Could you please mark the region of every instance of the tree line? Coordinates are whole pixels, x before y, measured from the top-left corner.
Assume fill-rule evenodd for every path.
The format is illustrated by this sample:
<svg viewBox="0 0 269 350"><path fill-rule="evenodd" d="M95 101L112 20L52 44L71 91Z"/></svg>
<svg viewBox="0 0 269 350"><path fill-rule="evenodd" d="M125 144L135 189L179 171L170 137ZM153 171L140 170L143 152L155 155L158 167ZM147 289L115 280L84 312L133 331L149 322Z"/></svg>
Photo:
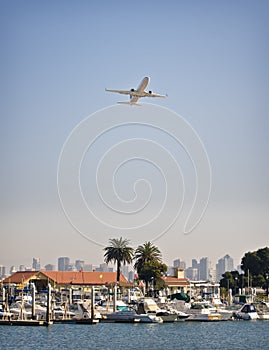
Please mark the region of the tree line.
<svg viewBox="0 0 269 350"><path fill-rule="evenodd" d="M262 288L266 290L268 296L269 280L269 248L265 247L252 252L246 252L241 261L241 268L243 272L241 274L237 271L229 271L225 272L222 276L223 277L220 281L220 287L227 289L225 290L232 289L234 294L238 292L239 288L250 287L248 286Z"/></svg>
<svg viewBox="0 0 269 350"><path fill-rule="evenodd" d="M104 248L104 259L107 264L111 262L116 263L117 275L117 282L121 281L120 280L120 276L121 270L122 265L131 264L134 260L134 267L136 270L138 275L138 279L144 281L146 285L146 289L147 291L151 281L155 288L159 289L163 287L163 281L160 276L164 275L167 271L167 265L162 262L162 256L160 251L158 247L154 245L150 242L146 242L135 249L130 246L130 241L127 239L123 239L121 236L119 239L115 238L109 240L109 245Z"/></svg>

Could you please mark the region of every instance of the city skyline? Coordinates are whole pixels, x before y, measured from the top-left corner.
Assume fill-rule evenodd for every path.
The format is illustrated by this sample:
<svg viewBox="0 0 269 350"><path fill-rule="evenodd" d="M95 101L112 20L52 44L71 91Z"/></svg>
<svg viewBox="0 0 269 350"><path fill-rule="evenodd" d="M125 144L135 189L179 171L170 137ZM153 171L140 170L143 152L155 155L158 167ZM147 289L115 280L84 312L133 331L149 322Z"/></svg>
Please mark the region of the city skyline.
<svg viewBox="0 0 269 350"><path fill-rule="evenodd" d="M227 254L224 256L219 258L216 264L211 261L209 257L203 257L199 259L193 258L190 264L179 258L175 259L171 264L165 262L168 267L167 273L170 275L173 274L173 268L184 268L186 277L196 280L197 279L206 280L210 279L210 270L213 269L216 273L216 277L220 277L221 274L227 271L238 270L238 266L234 264L233 258ZM20 264L17 270L15 265L6 266L0 265L1 268L5 268L6 273L12 273L16 271L54 270L59 271L113 271L115 264L102 262L98 264L93 264L89 261L79 259L73 260L66 256L57 258L57 264L53 264L49 263L41 265L40 258L32 258L32 266L28 265ZM122 270L129 269L135 271L132 264L122 265ZM198 270L197 278L191 278L192 273L191 269Z"/></svg>
<svg viewBox="0 0 269 350"><path fill-rule="evenodd" d="M57 265L54 257L61 256L89 260L94 264L103 261L103 247L108 244L110 238L128 238L134 247L150 240L162 251L163 260L169 264L180 255L186 261L208 257L215 262L228 253L238 265L244 253L268 245L269 222L267 218L269 209L268 162L269 143L268 92L269 71L268 24L269 1L201 2L196 0L146 3L136 7L129 3L107 2L105 6L98 2L78 1L37 2L32 0L1 2L0 21L2 54L0 60L1 80L0 84L1 128L0 235L2 247L0 265L27 265L31 255L39 257L41 263ZM105 88L134 88L144 76L151 76L149 89L167 94L168 98L150 101L141 100L141 106L133 107L115 104L120 100L116 95L106 93ZM191 218L196 227L186 235L186 223ZM146 23L146 27L137 23Z"/></svg>

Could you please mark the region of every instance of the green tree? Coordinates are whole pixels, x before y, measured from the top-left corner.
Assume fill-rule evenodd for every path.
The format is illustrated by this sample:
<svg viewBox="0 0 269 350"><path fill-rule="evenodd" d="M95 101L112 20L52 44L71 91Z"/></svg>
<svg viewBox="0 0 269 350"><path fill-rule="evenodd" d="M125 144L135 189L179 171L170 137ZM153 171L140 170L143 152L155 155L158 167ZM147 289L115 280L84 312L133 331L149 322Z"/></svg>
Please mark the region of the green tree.
<svg viewBox="0 0 269 350"><path fill-rule="evenodd" d="M119 282L120 278L120 271L122 265L131 264L133 259L134 253L134 252L133 248L129 246L130 241L127 239L123 239L121 236L119 239L115 238L109 240L110 245L104 248L105 253L104 256L104 261L107 263L112 262L116 263L117 267L117 282Z"/></svg>
<svg viewBox="0 0 269 350"><path fill-rule="evenodd" d="M158 286L160 289L163 284L161 277L167 270L167 266L162 263L161 253L158 247L153 245L151 242L146 242L142 245L139 245L135 251L135 257L136 263L135 261L134 267L137 271L140 280L144 280L146 284L146 290L148 291L150 281L153 281L154 287Z"/></svg>
<svg viewBox="0 0 269 350"><path fill-rule="evenodd" d="M161 253L159 249L150 242L146 242L142 245L139 245L135 251L135 259L136 261L134 267L137 270L138 274L145 263L152 261L156 261L161 262Z"/></svg>
<svg viewBox="0 0 269 350"><path fill-rule="evenodd" d="M162 288L164 284L162 279L162 275L166 273L167 269L167 265L156 260L151 260L144 263L144 264L140 269L139 274L139 278L146 282L146 290L148 291L149 284L152 280L154 288L155 290L157 286L158 288L156 289L160 289Z"/></svg>
<svg viewBox="0 0 269 350"><path fill-rule="evenodd" d="M252 282L253 287L261 287L267 289L267 296L268 294L269 271L269 248L265 247L253 252L247 252L242 259L241 263L241 267L247 276L249 272Z"/></svg>

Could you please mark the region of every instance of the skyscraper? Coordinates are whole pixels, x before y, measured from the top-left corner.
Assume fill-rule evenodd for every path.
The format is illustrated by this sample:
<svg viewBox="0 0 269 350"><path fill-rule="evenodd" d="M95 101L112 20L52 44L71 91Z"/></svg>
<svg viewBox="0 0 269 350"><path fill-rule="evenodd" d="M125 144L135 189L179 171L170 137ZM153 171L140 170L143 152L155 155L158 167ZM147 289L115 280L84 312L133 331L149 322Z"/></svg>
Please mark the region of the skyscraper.
<svg viewBox="0 0 269 350"><path fill-rule="evenodd" d="M33 258L32 267L34 271L39 271L41 267L40 264L40 259L38 258Z"/></svg>
<svg viewBox="0 0 269 350"><path fill-rule="evenodd" d="M70 261L69 257L59 257L58 260L58 271L67 271L69 267L70 263Z"/></svg>
<svg viewBox="0 0 269 350"><path fill-rule="evenodd" d="M177 259L173 261L173 267L176 267L174 268L179 267L185 269L186 269L186 263L183 261L179 259Z"/></svg>
<svg viewBox="0 0 269 350"><path fill-rule="evenodd" d="M84 269L85 262L82 260L76 260L75 262L75 266L77 271L83 271Z"/></svg>
<svg viewBox="0 0 269 350"><path fill-rule="evenodd" d="M233 271L234 269L234 263L232 258L227 254L223 258L219 259L217 264L216 265L216 277L218 281L222 278L222 274L223 274L228 271Z"/></svg>
<svg viewBox="0 0 269 350"><path fill-rule="evenodd" d="M209 280L209 259L206 257L200 259L199 268L199 279L202 280L206 281Z"/></svg>

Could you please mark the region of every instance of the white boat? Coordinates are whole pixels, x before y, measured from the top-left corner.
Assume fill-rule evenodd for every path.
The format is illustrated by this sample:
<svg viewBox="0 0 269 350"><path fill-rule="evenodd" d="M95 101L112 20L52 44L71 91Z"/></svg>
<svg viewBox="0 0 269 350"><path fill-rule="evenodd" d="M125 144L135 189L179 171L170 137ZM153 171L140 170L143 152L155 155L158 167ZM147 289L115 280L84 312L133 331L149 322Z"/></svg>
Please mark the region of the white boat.
<svg viewBox="0 0 269 350"><path fill-rule="evenodd" d="M206 302L196 302L192 303L188 312L191 316L186 319L186 321L221 321L222 319L221 314L217 311L216 307L212 306L210 303Z"/></svg>
<svg viewBox="0 0 269 350"><path fill-rule="evenodd" d="M152 298L145 298L141 300L140 300L137 305L137 313L140 314L145 314L153 316L161 317L164 323L165 322L174 322L178 320L178 315L176 311L177 310L171 310L161 309L157 304Z"/></svg>
<svg viewBox="0 0 269 350"><path fill-rule="evenodd" d="M254 303L254 304L260 320L269 320L269 304L268 302L260 301L262 302Z"/></svg>
<svg viewBox="0 0 269 350"><path fill-rule="evenodd" d="M234 313L234 317L235 319L250 320L257 320L259 317L255 307L253 303L247 303L243 305L242 308L235 312Z"/></svg>
<svg viewBox="0 0 269 350"><path fill-rule="evenodd" d="M143 323L161 323L163 322L162 318L155 315L143 314L137 314L137 312L133 309L130 309L126 310L122 310L113 312L106 315L106 318L104 318L105 321L112 322L127 322L134 323L138 322Z"/></svg>
<svg viewBox="0 0 269 350"><path fill-rule="evenodd" d="M31 306L30 304L18 301L17 301L12 304L11 305L9 310L13 315L15 320L16 319L20 319L22 320L31 319L32 315L32 311Z"/></svg>

